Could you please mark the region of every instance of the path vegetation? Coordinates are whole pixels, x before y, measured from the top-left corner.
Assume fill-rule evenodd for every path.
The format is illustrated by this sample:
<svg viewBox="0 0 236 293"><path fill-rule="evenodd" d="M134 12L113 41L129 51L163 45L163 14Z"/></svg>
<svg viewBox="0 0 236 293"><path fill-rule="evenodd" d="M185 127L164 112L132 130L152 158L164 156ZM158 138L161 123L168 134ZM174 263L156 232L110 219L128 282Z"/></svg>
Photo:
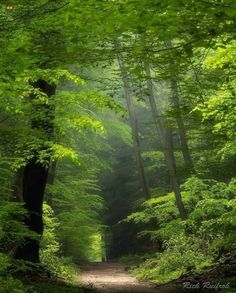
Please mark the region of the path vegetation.
<svg viewBox="0 0 236 293"><path fill-rule="evenodd" d="M185 280L202 283L207 280L213 284L228 286L225 290L234 290L236 270L236 170L236 100L235 96L236 0L63 0L11 1L5 0L0 2L0 235L0 292L7 293L43 292L65 286L72 292L80 289L75 282L79 267L85 262L95 262L118 259L135 263L130 271L138 280L158 285ZM115 269L116 281L119 285L119 270ZM137 290L143 287L132 280ZM132 277L125 273L129 283Z"/></svg>

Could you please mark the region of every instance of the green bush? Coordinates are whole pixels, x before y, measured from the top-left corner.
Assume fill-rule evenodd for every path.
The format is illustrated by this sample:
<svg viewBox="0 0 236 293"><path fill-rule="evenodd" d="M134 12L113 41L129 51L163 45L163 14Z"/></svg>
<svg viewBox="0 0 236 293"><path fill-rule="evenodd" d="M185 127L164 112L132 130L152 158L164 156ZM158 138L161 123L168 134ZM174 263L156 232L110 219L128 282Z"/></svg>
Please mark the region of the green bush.
<svg viewBox="0 0 236 293"><path fill-rule="evenodd" d="M45 227L43 237L41 243L41 252L40 250L42 264L48 269L54 278L58 278L68 280L72 280L74 273L74 268L72 262L69 258L62 257L60 254L60 245L56 233L57 228L58 230L59 224L58 220L55 216L53 210L48 204L44 203L44 221Z"/></svg>
<svg viewBox="0 0 236 293"><path fill-rule="evenodd" d="M28 288L24 286L22 282L20 280L16 279L15 279L9 274L8 270L12 265L12 259L6 254L0 253L0 293L23 293L27 292Z"/></svg>
<svg viewBox="0 0 236 293"><path fill-rule="evenodd" d="M163 251L151 256L143 263L139 267L134 269L133 272L139 279L148 279L155 283L164 283L178 278L183 274L190 270L194 272L200 272L212 265L224 249L232 253L236 251L236 202L235 197L236 191L234 178L228 184L211 180L203 180L196 177L192 177L186 181L182 188L182 195L185 206L188 212L188 220L182 221L179 217L177 208L175 204L174 194L171 193L164 196L153 198L143 203L141 211L131 214L126 220L146 225L151 222L153 228L140 231L138 237L149 235L151 241L161 242ZM154 222L157 226L153 226Z"/></svg>
<svg viewBox="0 0 236 293"><path fill-rule="evenodd" d="M29 288L23 284L20 280L16 279L12 278L14 277L10 277L4 278L0 277L0 292L3 293L27 293Z"/></svg>
<svg viewBox="0 0 236 293"><path fill-rule="evenodd" d="M155 283L162 284L160 283L165 283L171 280L177 279L188 270L194 270L198 271L212 263L213 260L211 255L207 254L204 250L201 249L201 244L198 238L189 237L184 234L180 234L170 239L164 243L165 250L161 253L156 254L147 260L137 268L134 269L133 272L139 279L143 280L148 279Z"/></svg>

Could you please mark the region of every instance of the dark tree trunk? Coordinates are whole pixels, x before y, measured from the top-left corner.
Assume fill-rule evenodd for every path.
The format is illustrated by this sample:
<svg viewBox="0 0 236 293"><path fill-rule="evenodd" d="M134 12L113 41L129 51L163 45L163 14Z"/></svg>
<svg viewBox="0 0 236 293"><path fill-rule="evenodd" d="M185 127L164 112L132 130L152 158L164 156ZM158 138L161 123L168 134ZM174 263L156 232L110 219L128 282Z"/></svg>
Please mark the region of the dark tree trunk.
<svg viewBox="0 0 236 293"><path fill-rule="evenodd" d="M31 231L35 232L36 237L26 237L16 251L15 258L30 261L35 263L39 262L40 239L43 233L43 205L44 195L48 174L47 164L38 161L40 150L35 153L33 158L29 160L24 169L23 178L23 199L24 205L27 211L27 215L25 219L25 224ZM32 103L32 122L31 120L32 129L40 130L45 135L45 139L48 140L52 139L53 129L54 108L50 103L40 104L39 105ZM40 80L34 84L34 87L39 89L48 96L48 99L55 94L56 85L49 85L45 80ZM50 155L47 159L49 165L50 159ZM31 96L32 102L36 97ZM42 146L42 150L46 150L46 147Z"/></svg>
<svg viewBox="0 0 236 293"><path fill-rule="evenodd" d="M27 165L24 170L23 183L23 200L28 214L25 220L25 224L31 231L35 232L40 236L34 239L32 238L26 238L21 246L17 249L16 258L17 258L33 262L39 262L39 253L40 237L43 233L43 223L42 214L44 193L48 174L47 170L42 164L38 163L36 158L33 158Z"/></svg>

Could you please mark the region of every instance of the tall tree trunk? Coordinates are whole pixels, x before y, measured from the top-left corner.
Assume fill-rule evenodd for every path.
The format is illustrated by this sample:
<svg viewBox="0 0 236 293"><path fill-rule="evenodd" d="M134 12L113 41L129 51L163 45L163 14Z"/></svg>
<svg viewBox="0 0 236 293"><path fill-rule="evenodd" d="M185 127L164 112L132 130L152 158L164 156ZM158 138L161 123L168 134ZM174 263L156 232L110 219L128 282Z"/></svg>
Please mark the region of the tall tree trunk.
<svg viewBox="0 0 236 293"><path fill-rule="evenodd" d="M182 116L178 91L178 86L174 76L171 81L171 87L172 93L171 100L172 106L173 108L176 113L176 121L177 123L182 152L185 163L186 166L190 173L194 173L194 166L190 152L187 139L186 130Z"/></svg>
<svg viewBox="0 0 236 293"><path fill-rule="evenodd" d="M120 68L123 83L124 87L124 92L127 104L129 116L132 132L132 136L135 154L139 173L141 181L142 186L143 194L146 199L150 199L150 195L148 183L145 172L143 160L141 154L140 142L139 138L138 125L137 118L134 105L128 78L128 74L126 69L123 63L121 56L118 56L118 60Z"/></svg>
<svg viewBox="0 0 236 293"><path fill-rule="evenodd" d="M193 161L190 153L186 132L186 128L184 124L180 103L177 78L175 71L175 67L173 69L174 61L172 57L169 64L170 74L171 88L171 92L172 92L170 101L173 109L176 114L176 117L175 117L178 128L179 137L181 146L181 149L186 167L188 170L190 174L194 172L195 174ZM165 42L166 48L172 48L173 46L171 41L170 40Z"/></svg>
<svg viewBox="0 0 236 293"><path fill-rule="evenodd" d="M150 105L156 128L160 141L161 147L163 151L166 163L167 168L170 176L171 182L172 187L175 195L176 203L181 219L185 220L187 217L182 199L181 194L177 173L176 166L176 162L174 153L173 142L173 137L172 130L166 125L161 117L160 112L157 107L155 99L154 89L151 74L150 68L148 64L145 64L145 71L147 80L148 96Z"/></svg>
<svg viewBox="0 0 236 293"><path fill-rule="evenodd" d="M48 174L48 169L43 162L38 161L40 150L35 153L33 158L29 160L24 169L23 178L23 199L24 205L27 211L27 215L25 219L25 224L31 231L35 232L36 237L26 237L23 242L17 249L15 254L15 258L30 261L35 263L39 262L40 239L43 233L43 205L44 195ZM46 103L38 105L33 103L35 98L36 97L32 96L32 117L31 125L32 129L36 129L43 132L48 140L52 138L53 130L53 126L54 108ZM39 89L48 96L48 99L55 94L56 87L43 80L40 80L34 84L34 87ZM47 159L49 164L50 159L50 155Z"/></svg>
<svg viewBox="0 0 236 293"><path fill-rule="evenodd" d="M175 157L173 149L173 136L171 128L166 128L165 131L165 136L167 159L167 164L169 171L170 176L172 183L173 190L175 195L176 204L181 218L183 220L187 219L187 215L185 209L182 199L180 188L180 187L177 174Z"/></svg>

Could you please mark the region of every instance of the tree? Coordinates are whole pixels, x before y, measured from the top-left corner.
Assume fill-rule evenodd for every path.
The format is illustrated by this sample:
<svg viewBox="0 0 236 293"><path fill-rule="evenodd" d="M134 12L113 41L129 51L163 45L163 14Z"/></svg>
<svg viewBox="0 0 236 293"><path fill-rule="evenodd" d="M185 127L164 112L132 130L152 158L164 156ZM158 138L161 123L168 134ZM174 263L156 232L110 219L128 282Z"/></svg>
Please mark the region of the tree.
<svg viewBox="0 0 236 293"><path fill-rule="evenodd" d="M146 199L150 198L148 183L145 172L144 167L144 165L141 153L139 137L138 124L137 118L135 112L134 104L132 95L129 83L127 70L126 69L120 56L118 56L118 59L122 77L124 88L125 98L126 98L129 115L130 122L132 131L132 135L134 147L135 154L137 162L138 169L142 185L143 194Z"/></svg>
<svg viewBox="0 0 236 293"><path fill-rule="evenodd" d="M56 85L60 82L61 78L66 77L80 83L81 80L66 70L72 62L76 62L76 59L84 53L82 48L78 49L86 38L85 32L81 30L80 37L76 33L79 21L66 21L70 18L77 15L78 4L74 3L70 4L60 0L56 3L42 1L29 7L26 2L16 2L9 13L8 8L5 14L9 23L12 21L15 25L10 25L10 29L5 31L10 40L6 49L7 55L1 60L3 64L7 63L10 57L17 56L21 56L17 64L13 66L9 63L3 70L3 76L7 76L7 83L2 83L2 87L3 95L6 96L7 88L12 80L16 80L13 88L7 92L9 96L13 97L13 107L15 107L19 94L24 104L27 100L28 107L27 112L28 123L32 126L26 130L32 133L31 139L35 141L25 152L27 155L21 164L24 168L23 179L23 190L22 198L28 214L25 220L25 224L34 232L39 235L35 238L27 238L21 243L16 252L16 258L22 259L34 262L39 262L39 243L43 230L42 216L44 195L48 174L48 167L55 148L53 145L54 141L54 130L57 112L58 98L56 94ZM93 44L92 39L86 41L86 50L90 46L89 42ZM15 47L16 41L20 41L19 45ZM82 7L84 13L86 8ZM61 29L62 25L64 28L63 32Z"/></svg>
<svg viewBox="0 0 236 293"><path fill-rule="evenodd" d="M184 206L182 200L178 179L176 167L176 163L173 145L173 140L172 131L170 127L168 127L167 122L163 121L164 118L162 117L160 111L158 111L155 99L153 84L151 74L150 67L146 63L145 68L147 82L148 92L148 96L151 109L157 132L158 135L161 142L161 147L164 153L166 163L169 173L172 187L175 194L176 199L176 203L181 217L184 221L186 218L186 214Z"/></svg>

